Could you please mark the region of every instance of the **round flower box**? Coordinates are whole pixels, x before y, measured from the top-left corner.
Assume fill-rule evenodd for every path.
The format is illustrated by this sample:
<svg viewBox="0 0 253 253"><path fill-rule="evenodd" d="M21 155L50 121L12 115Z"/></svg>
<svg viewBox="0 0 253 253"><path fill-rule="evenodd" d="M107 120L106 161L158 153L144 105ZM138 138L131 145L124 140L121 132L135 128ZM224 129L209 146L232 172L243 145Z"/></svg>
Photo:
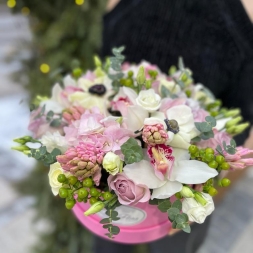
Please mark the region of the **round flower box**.
<svg viewBox="0 0 253 253"><path fill-rule="evenodd" d="M112 223L120 227L120 232L112 241L128 244L144 243L156 240L161 238L167 235L171 227L171 223L168 219L167 213L162 213L155 205L151 205L148 202L144 203L139 203L134 206L120 206L116 208L118 215L121 219ZM96 214L88 216L85 216L84 213L90 206L90 204L76 203L73 209L73 211L78 220L88 229L95 234L108 240L108 237L104 234L108 232L107 231L100 222L100 220L107 217L104 210L103 210Z"/></svg>

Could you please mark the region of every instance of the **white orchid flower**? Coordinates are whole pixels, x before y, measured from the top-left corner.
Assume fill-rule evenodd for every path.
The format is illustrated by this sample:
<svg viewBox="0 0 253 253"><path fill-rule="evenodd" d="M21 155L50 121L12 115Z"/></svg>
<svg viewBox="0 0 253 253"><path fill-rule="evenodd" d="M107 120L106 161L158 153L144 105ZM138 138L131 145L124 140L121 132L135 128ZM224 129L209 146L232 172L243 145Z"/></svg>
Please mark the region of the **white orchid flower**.
<svg viewBox="0 0 253 253"><path fill-rule="evenodd" d="M174 164L172 166L172 170L167 172L163 180L160 179L156 176L154 168L149 161L145 160L139 161L141 162L126 165L123 169L128 178L132 180L137 184L146 185L149 189L153 189L151 199L157 198L158 199L164 199L170 197L181 190L183 186L182 184L198 184L206 182L209 179L214 177L218 175L218 172L214 169L210 168L206 163L194 160L189 160L190 156L188 151L181 149L173 148L173 152L172 154L175 158Z"/></svg>

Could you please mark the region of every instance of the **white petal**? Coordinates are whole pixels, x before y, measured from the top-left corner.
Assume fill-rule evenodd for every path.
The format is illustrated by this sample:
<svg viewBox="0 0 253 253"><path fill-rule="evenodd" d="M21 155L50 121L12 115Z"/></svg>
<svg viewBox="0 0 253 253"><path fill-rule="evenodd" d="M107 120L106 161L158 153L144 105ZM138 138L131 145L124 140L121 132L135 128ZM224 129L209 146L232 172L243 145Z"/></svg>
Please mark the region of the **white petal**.
<svg viewBox="0 0 253 253"><path fill-rule="evenodd" d="M193 160L185 161L187 160L183 161L175 162L172 170L172 174L171 175L170 180L175 180L182 183L189 184L197 184L206 182L209 179L214 177L218 175L218 172L214 169L209 167L206 163L198 161Z"/></svg>
<svg viewBox="0 0 253 253"><path fill-rule="evenodd" d="M170 146L174 148L175 146L175 148L188 149L188 148L190 145L190 136L186 134L180 133L180 132L176 134L175 133L173 138L172 140L168 142ZM169 131L168 133L170 133Z"/></svg>
<svg viewBox="0 0 253 253"><path fill-rule="evenodd" d="M167 116L169 120L173 119L177 121L180 128L180 125L185 125L189 123L193 123L194 122L192 113L191 108L185 105L179 105L177 106L171 107L171 108L167 110Z"/></svg>
<svg viewBox="0 0 253 253"><path fill-rule="evenodd" d="M181 183L177 182L167 181L168 182L161 187L153 190L153 195L152 193L151 199L157 198L158 199L165 199L170 197L176 193L180 191L181 191L182 187L183 187Z"/></svg>
<svg viewBox="0 0 253 253"><path fill-rule="evenodd" d="M137 94L133 89L127 87L123 87L122 89L125 95L126 95L133 105L136 105L136 99L138 95Z"/></svg>
<svg viewBox="0 0 253 253"><path fill-rule="evenodd" d="M75 86L77 86L76 82L77 81L70 76L72 75L68 75L64 77L63 81L64 87L71 86L77 87Z"/></svg>
<svg viewBox="0 0 253 253"><path fill-rule="evenodd" d="M219 131L224 128L227 122L233 118L231 117L227 117L229 118L224 118L216 121L216 124L215 128Z"/></svg>
<svg viewBox="0 0 253 253"><path fill-rule="evenodd" d="M190 159L190 155L188 151L188 150L176 148L173 148L173 152L172 154L175 158L175 162L177 162L183 160L188 160Z"/></svg>
<svg viewBox="0 0 253 253"><path fill-rule="evenodd" d="M160 187L166 183L166 181L162 181L155 176L154 170L152 166L149 161L144 160L140 161L141 162L126 165L123 169L124 173L128 176L127 177L135 182L135 184L141 184L145 185L149 188L152 189Z"/></svg>
<svg viewBox="0 0 253 253"><path fill-rule="evenodd" d="M126 109L128 109L127 115L126 119L127 117L126 123L129 129L133 131L139 130L139 129L143 127L145 118L149 117L148 116L148 112L139 106L135 105L137 106L130 106Z"/></svg>

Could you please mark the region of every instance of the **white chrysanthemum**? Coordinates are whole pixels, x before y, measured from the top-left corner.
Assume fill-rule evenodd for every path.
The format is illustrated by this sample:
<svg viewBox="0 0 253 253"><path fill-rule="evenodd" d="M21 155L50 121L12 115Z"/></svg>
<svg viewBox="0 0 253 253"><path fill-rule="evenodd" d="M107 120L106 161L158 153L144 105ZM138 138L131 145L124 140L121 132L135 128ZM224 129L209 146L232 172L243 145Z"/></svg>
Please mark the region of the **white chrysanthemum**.
<svg viewBox="0 0 253 253"><path fill-rule="evenodd" d="M56 148L59 149L62 153L66 153L65 152L68 148L68 146L67 142L63 136L57 131L53 133L48 132L44 135L42 136L41 140L40 140L43 145L46 146L47 151L51 153L55 147Z"/></svg>

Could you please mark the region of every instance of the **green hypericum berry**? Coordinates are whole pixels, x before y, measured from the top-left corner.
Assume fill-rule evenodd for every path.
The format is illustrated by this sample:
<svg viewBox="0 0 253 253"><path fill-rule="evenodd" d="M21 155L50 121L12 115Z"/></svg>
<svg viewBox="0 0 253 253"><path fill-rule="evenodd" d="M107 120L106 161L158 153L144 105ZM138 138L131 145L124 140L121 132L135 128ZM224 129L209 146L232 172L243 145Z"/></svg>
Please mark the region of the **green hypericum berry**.
<svg viewBox="0 0 253 253"><path fill-rule="evenodd" d="M227 170L231 167L230 166L227 162L223 162L220 166L222 170Z"/></svg>
<svg viewBox="0 0 253 253"><path fill-rule="evenodd" d="M66 208L70 210L71 209L73 208L76 202L74 199L69 199L71 200L67 200L65 203Z"/></svg>
<svg viewBox="0 0 253 253"><path fill-rule="evenodd" d="M82 188L78 190L78 198L79 198L83 199L87 197L89 193L88 192L85 188Z"/></svg>
<svg viewBox="0 0 253 253"><path fill-rule="evenodd" d="M83 200L83 199L78 197L76 200L78 202L82 202Z"/></svg>
<svg viewBox="0 0 253 253"><path fill-rule="evenodd" d="M213 187L210 187L208 191L208 194L211 196L213 196L217 195L218 191Z"/></svg>
<svg viewBox="0 0 253 253"><path fill-rule="evenodd" d="M224 187L228 187L231 183L231 181L227 178L223 178L221 181L221 185Z"/></svg>
<svg viewBox="0 0 253 253"><path fill-rule="evenodd" d="M98 199L94 198L96 197L92 197L89 199L89 203L92 205L97 202L98 202Z"/></svg>
<svg viewBox="0 0 253 253"><path fill-rule="evenodd" d="M209 153L207 153L204 158L205 158L206 161L209 162L213 161L215 157L214 156L213 154Z"/></svg>
<svg viewBox="0 0 253 253"><path fill-rule="evenodd" d="M221 155L217 155L215 159L216 161L217 162L219 163L217 164L222 164L225 160L225 158Z"/></svg>
<svg viewBox="0 0 253 253"><path fill-rule="evenodd" d="M129 71L128 73L128 77L130 77L130 79L133 75L133 71Z"/></svg>
<svg viewBox="0 0 253 253"><path fill-rule="evenodd" d="M79 77L82 75L82 69L78 68L77 68L75 69L74 69L72 73L74 77L78 78Z"/></svg>
<svg viewBox="0 0 253 253"><path fill-rule="evenodd" d="M91 188L90 191L90 195L93 197L98 197L100 193L96 188Z"/></svg>
<svg viewBox="0 0 253 253"><path fill-rule="evenodd" d="M85 180L84 178L83 185L84 187L91 188L93 186L93 182L91 178L86 178Z"/></svg>
<svg viewBox="0 0 253 253"><path fill-rule="evenodd" d="M73 176L70 176L68 179L70 184L73 185L77 182L77 177Z"/></svg>
<svg viewBox="0 0 253 253"><path fill-rule="evenodd" d="M214 154L214 150L211 148L206 148L205 151L206 154Z"/></svg>
<svg viewBox="0 0 253 253"><path fill-rule="evenodd" d="M104 200L108 200L112 198L113 196L114 195L110 192L104 192L102 195L102 198L103 196Z"/></svg>
<svg viewBox="0 0 253 253"><path fill-rule="evenodd" d="M124 86L131 87L133 85L133 81L130 79L126 79L124 85Z"/></svg>
<svg viewBox="0 0 253 253"><path fill-rule="evenodd" d="M218 163L217 162L213 160L214 161L209 162L208 165L210 167L216 169L218 167Z"/></svg>
<svg viewBox="0 0 253 253"><path fill-rule="evenodd" d="M65 182L67 178L66 177L64 174L59 174L57 178L58 182L63 183Z"/></svg>
<svg viewBox="0 0 253 253"><path fill-rule="evenodd" d="M194 154L198 151L198 147L195 145L190 145L190 147L188 149L190 153L190 154Z"/></svg>
<svg viewBox="0 0 253 253"><path fill-rule="evenodd" d="M192 93L190 90L186 90L185 93L187 96L188 97L190 97Z"/></svg>
<svg viewBox="0 0 253 253"><path fill-rule="evenodd" d="M67 198L68 196L68 189L62 187L62 188L59 189L59 196L62 198Z"/></svg>

